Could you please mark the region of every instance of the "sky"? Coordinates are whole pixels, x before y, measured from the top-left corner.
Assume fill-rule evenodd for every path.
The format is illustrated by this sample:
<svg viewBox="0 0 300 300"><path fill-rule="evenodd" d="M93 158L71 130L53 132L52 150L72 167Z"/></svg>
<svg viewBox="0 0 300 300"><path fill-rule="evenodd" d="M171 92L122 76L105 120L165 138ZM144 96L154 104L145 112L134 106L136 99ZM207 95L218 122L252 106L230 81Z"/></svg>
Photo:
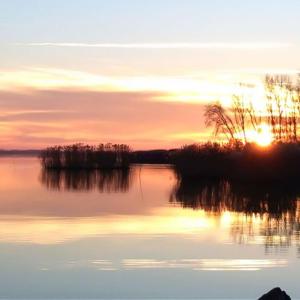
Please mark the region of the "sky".
<svg viewBox="0 0 300 300"><path fill-rule="evenodd" d="M173 148L189 143L212 140L211 130L204 127L203 112L204 105L213 101L229 102L233 94L245 93L240 86L241 82L251 84L252 88L247 90L250 96L260 99L263 76L267 73L296 73L300 67L300 0L254 0L250 1L228 0L153 0L149 1L133 0L63 0L45 1L0 0L0 149L38 149L49 145L79 142L95 144L102 142L127 143L134 149Z"/></svg>

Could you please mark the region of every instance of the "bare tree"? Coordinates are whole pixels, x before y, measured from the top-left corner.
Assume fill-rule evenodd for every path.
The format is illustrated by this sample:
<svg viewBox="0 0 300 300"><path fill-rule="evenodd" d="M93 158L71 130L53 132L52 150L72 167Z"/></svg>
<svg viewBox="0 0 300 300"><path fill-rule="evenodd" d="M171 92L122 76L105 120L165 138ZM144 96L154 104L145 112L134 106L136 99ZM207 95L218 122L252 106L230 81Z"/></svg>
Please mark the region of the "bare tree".
<svg viewBox="0 0 300 300"><path fill-rule="evenodd" d="M269 114L268 117L274 135L278 141L289 140L291 128L290 110L289 103L291 82L289 77L285 75L279 75L273 76L267 75L265 79L265 83L267 95L267 110Z"/></svg>
<svg viewBox="0 0 300 300"><path fill-rule="evenodd" d="M265 83L266 99L262 99L265 103L265 112L256 111L252 101L246 100L244 96L233 95L231 107L226 109L218 102L213 104L207 105L205 109L205 122L206 126L213 126L215 136L221 133L227 137L229 142L233 141L236 145L239 142L248 143L247 132L251 127L254 131L258 132L262 123L266 120L272 132L274 140L278 142L298 142L298 129L300 117L300 75L298 75L298 80L295 84L291 77L284 75L271 76L267 75L265 79Z"/></svg>
<svg viewBox="0 0 300 300"><path fill-rule="evenodd" d="M300 116L300 74L298 74L298 77L295 85L292 89L291 94L291 99L293 104L292 107L292 122L293 134L293 138L294 142L297 142L298 140L298 123Z"/></svg>
<svg viewBox="0 0 300 300"><path fill-rule="evenodd" d="M285 75L270 76L268 75L265 80L266 87L267 103L266 107L267 107L269 125L271 126L274 136L277 141L285 141L289 142L298 140L298 124L300 113L300 95L299 82L294 86L290 77Z"/></svg>
<svg viewBox="0 0 300 300"><path fill-rule="evenodd" d="M207 127L214 126L214 133L216 137L219 133L222 133L226 135L229 141L231 140L234 141L236 140L236 135L237 129L232 119L223 107L219 102L216 103L207 105L205 108L205 112L204 114L205 120L205 124Z"/></svg>
<svg viewBox="0 0 300 300"><path fill-rule="evenodd" d="M238 130L238 132L241 132L243 136L244 142L245 143L247 143L246 131L247 123L247 109L244 97L235 95L233 96L232 109L233 113L236 127Z"/></svg>
<svg viewBox="0 0 300 300"><path fill-rule="evenodd" d="M255 109L252 101L249 101L247 109L247 112L250 122L251 125L254 130L254 131L258 131L259 126L262 122L262 118L261 114L256 111Z"/></svg>

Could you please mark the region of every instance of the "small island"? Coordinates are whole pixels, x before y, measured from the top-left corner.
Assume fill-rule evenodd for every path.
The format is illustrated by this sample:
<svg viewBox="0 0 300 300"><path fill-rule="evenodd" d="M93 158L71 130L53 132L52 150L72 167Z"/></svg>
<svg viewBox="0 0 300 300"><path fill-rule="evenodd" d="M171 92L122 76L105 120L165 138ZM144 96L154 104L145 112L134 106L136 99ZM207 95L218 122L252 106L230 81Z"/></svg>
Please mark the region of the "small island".
<svg viewBox="0 0 300 300"><path fill-rule="evenodd" d="M101 144L97 146L94 146L78 143L76 144L61 146L55 146L49 147L41 151L40 156L40 160L43 168L60 170L71 169L75 170L84 169L126 169L129 167L130 159L130 149L127 145L121 144Z"/></svg>

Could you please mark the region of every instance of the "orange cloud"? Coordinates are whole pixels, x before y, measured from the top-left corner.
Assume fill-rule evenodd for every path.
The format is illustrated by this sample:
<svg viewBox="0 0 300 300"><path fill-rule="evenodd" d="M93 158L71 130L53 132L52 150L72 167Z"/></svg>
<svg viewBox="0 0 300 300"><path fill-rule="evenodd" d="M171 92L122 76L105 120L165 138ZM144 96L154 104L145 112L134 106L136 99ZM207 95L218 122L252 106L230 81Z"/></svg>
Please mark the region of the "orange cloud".
<svg viewBox="0 0 300 300"><path fill-rule="evenodd" d="M120 142L129 143L134 148L142 148L171 147L179 146L183 143L201 140L201 136L184 135L185 132L203 132L203 125L201 120L202 104L187 104L176 102L172 103L153 101L161 93L139 92L102 92L80 91L61 91L57 90L45 91L32 90L28 92L22 93L0 92L1 99L0 106L0 148L37 148L58 143L85 142L91 143L108 142Z"/></svg>

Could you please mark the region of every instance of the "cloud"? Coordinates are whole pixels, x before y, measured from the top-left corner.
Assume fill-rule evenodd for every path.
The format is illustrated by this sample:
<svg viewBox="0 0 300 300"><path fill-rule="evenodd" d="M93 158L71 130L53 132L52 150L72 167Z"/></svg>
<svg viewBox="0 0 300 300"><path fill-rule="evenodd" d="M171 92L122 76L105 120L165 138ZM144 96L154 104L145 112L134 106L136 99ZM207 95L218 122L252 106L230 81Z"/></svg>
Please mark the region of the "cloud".
<svg viewBox="0 0 300 300"><path fill-rule="evenodd" d="M127 49L225 49L248 50L256 50L265 49L284 48L291 47L292 45L288 43L272 42L232 42L224 43L220 42L208 43L190 43L185 42L175 43L83 43L61 42L33 42L31 43L16 43L13 45L21 46L44 47L64 47L87 48L104 48Z"/></svg>
<svg viewBox="0 0 300 300"><path fill-rule="evenodd" d="M0 148L38 148L60 143L85 142L95 144L102 142L121 142L130 144L134 149L141 149L161 147L169 148L201 140L201 134L194 136L191 132L205 132L201 119L203 104L188 104L177 102L166 103L150 100L160 94L156 93L136 92L103 92L51 90L51 91L35 91L22 93L0 92Z"/></svg>
<svg viewBox="0 0 300 300"><path fill-rule="evenodd" d="M100 75L81 71L50 68L30 68L27 69L3 71L0 77L0 91L25 92L30 93L30 90L45 90L49 91L54 90L108 92L146 92L152 94L151 101L170 102L197 103L205 103L225 98L230 98L232 94L237 93L240 88L239 83L246 81L238 73L233 76L213 74L204 73L195 75L167 76L148 76L144 75L138 76L122 76ZM257 84L261 81L258 77L251 81Z"/></svg>

